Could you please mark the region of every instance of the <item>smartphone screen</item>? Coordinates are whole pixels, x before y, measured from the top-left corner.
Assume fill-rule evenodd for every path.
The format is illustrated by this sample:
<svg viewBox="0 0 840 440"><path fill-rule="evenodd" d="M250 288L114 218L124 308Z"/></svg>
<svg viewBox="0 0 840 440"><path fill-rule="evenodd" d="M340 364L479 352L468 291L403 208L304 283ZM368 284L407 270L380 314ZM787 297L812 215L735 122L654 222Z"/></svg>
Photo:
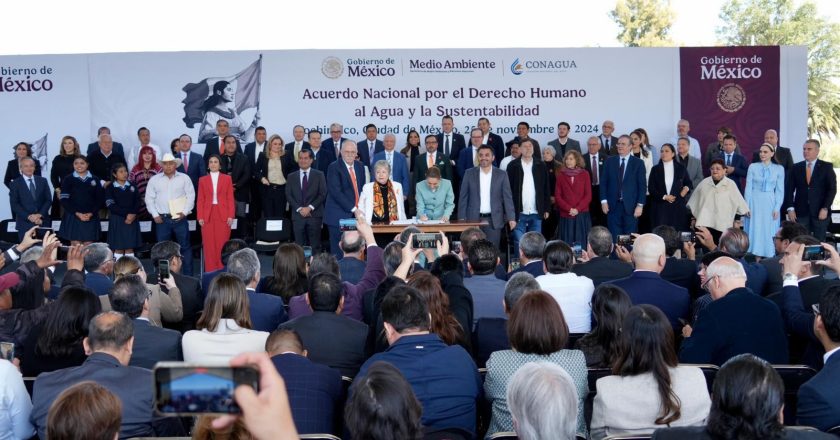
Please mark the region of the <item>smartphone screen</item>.
<svg viewBox="0 0 840 440"><path fill-rule="evenodd" d="M169 260L159 260L158 265L159 272L161 281L166 280L164 279L169 278L170 274Z"/></svg>
<svg viewBox="0 0 840 440"><path fill-rule="evenodd" d="M154 370L155 386L155 408L158 413L171 415L212 414L237 414L241 412L234 398L234 391L237 386L245 384L258 390L259 374L255 369L248 367L225 367L219 366L207 367L181 363L166 363L158 363Z"/></svg>
<svg viewBox="0 0 840 440"><path fill-rule="evenodd" d="M4 359L12 362L14 357L15 351L15 344L10 342L0 342L0 359Z"/></svg>
<svg viewBox="0 0 840 440"><path fill-rule="evenodd" d="M54 232L52 228L38 227L35 231L35 238L41 240L44 238L47 232L53 233Z"/></svg>
<svg viewBox="0 0 840 440"><path fill-rule="evenodd" d="M312 247L310 246L303 246L304 257L306 261L309 261L312 256Z"/></svg>

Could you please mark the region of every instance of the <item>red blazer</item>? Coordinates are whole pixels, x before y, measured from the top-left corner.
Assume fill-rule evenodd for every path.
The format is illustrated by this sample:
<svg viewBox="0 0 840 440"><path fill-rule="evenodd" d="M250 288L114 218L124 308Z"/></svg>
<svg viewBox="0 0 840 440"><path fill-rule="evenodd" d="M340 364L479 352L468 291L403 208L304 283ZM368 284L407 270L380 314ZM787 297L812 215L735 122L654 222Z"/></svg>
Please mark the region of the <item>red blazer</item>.
<svg viewBox="0 0 840 440"><path fill-rule="evenodd" d="M217 193L218 205L225 218L235 218L235 209L232 180L230 176L219 172ZM213 201L213 192L211 176L209 173L199 179L197 202L197 219L207 221L209 217Z"/></svg>
<svg viewBox="0 0 840 440"><path fill-rule="evenodd" d="M585 169L574 179L574 184L570 178L558 170L555 174L556 178L555 197L555 202L559 211L559 215L564 218L573 218L569 215L569 211L574 208L581 212L588 212L592 196L591 191L590 175Z"/></svg>

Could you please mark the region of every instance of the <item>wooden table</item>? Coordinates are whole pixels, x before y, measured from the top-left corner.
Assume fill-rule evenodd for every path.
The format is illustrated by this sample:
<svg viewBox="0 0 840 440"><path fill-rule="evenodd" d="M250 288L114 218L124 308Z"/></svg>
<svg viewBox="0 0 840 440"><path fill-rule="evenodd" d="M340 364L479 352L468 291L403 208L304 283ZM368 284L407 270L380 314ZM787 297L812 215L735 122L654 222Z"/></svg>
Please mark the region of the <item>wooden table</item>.
<svg viewBox="0 0 840 440"><path fill-rule="evenodd" d="M455 220L447 223L437 224L428 224L402 225L372 225L373 234L398 234L404 230L407 226L415 226L423 232L432 233L440 232L449 233L460 233L469 228L476 227L487 226L487 221L468 221Z"/></svg>

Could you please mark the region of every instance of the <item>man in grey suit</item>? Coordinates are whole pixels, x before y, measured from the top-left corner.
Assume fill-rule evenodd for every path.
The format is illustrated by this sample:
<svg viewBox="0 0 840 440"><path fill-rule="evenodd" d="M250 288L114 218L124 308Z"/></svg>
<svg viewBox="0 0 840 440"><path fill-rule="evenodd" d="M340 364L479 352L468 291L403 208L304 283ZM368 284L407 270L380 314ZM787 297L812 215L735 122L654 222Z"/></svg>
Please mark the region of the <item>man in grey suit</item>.
<svg viewBox="0 0 840 440"><path fill-rule="evenodd" d="M570 126L567 122L560 122L557 127L558 138L547 143L554 148L556 153L556 159L562 161L565 155L568 151L575 150L581 153L579 141L569 138Z"/></svg>
<svg viewBox="0 0 840 440"><path fill-rule="evenodd" d="M321 171L311 168L313 161L313 150L303 149L299 151L298 165L300 169L288 175L285 191L287 200L292 210L292 223L295 241L301 245L308 245L312 247L313 256L321 251L321 232L323 221L324 204L327 190L325 176Z"/></svg>
<svg viewBox="0 0 840 440"><path fill-rule="evenodd" d="M500 244L501 233L506 221L512 231L516 226L515 215L511 189L507 174L503 171L493 166L494 160L493 148L486 144L479 146L478 153L479 166L468 169L464 175L459 198L458 209L458 220L479 220L488 222L487 226L480 227L487 237L497 248Z"/></svg>
<svg viewBox="0 0 840 440"><path fill-rule="evenodd" d="M692 182L692 187L696 188L704 178L700 160L699 158L690 155L690 140L686 137L682 137L678 139L676 147L677 153L676 161L686 168L688 175Z"/></svg>

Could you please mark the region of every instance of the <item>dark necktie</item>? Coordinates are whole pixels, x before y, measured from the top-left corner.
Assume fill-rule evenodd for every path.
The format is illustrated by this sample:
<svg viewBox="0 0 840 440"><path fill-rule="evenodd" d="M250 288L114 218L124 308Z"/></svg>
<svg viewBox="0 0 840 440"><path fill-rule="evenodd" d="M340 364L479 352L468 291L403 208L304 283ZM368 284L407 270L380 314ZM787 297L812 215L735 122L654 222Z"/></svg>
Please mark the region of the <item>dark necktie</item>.
<svg viewBox="0 0 840 440"><path fill-rule="evenodd" d="M731 166L731 155L729 154L727 154L726 159L726 166Z"/></svg>
<svg viewBox="0 0 840 440"><path fill-rule="evenodd" d="M592 155L594 156L591 156L591 166L593 178L592 179L592 184L594 185L598 185L599 181L598 180L599 175L598 174L598 165L597 156Z"/></svg>
<svg viewBox="0 0 840 440"><path fill-rule="evenodd" d="M308 171L304 171L302 183L302 187L301 185L302 190L301 205L305 207L308 206L307 200L308 178Z"/></svg>
<svg viewBox="0 0 840 440"><path fill-rule="evenodd" d="M618 183L619 195L619 201L623 200L622 199L622 193L623 177L625 169L625 158L622 158L621 161L619 169Z"/></svg>
<svg viewBox="0 0 840 440"><path fill-rule="evenodd" d="M28 184L29 190L34 200L36 197L36 191L34 183L34 178L28 178Z"/></svg>
<svg viewBox="0 0 840 440"><path fill-rule="evenodd" d="M445 138L444 153L446 155L450 155L450 136L448 133Z"/></svg>

